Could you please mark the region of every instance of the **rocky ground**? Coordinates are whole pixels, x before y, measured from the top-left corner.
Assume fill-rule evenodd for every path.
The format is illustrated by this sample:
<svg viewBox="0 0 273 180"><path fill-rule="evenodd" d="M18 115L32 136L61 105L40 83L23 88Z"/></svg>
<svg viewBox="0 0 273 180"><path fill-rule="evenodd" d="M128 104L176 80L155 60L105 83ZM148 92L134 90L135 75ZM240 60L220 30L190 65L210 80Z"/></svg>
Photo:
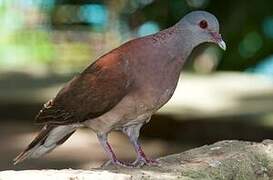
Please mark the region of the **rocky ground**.
<svg viewBox="0 0 273 180"><path fill-rule="evenodd" d="M211 145L207 145L177 154L170 155L165 157L159 158L159 166L136 168L123 168L110 166L103 169L77 170L70 169L56 170L36 170L14 171L4 171L0 172L0 180L26 179L30 180L35 179L52 179L65 180L110 179L134 180L143 179L181 179L189 180L193 179L212 180L216 179L221 180L268 180L273 179L273 140L266 140L260 143L245 142L241 141L230 140L228 141L222 141Z"/></svg>

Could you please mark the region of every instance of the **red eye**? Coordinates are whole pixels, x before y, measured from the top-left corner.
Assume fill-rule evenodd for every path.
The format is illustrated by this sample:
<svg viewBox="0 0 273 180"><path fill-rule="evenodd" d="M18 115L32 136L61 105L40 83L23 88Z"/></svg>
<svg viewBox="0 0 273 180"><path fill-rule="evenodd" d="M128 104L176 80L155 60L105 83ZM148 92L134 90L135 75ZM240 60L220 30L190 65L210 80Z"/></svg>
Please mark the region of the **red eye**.
<svg viewBox="0 0 273 180"><path fill-rule="evenodd" d="M203 20L199 22L199 24L200 28L205 29L207 28L208 24L206 20Z"/></svg>

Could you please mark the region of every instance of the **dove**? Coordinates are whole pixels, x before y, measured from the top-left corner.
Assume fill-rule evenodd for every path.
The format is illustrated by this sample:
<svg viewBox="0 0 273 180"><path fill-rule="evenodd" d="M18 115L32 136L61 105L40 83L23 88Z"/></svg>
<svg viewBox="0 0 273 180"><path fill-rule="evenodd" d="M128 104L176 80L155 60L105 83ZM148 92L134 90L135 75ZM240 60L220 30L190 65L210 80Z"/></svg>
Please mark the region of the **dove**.
<svg viewBox="0 0 273 180"><path fill-rule="evenodd" d="M133 167L159 164L156 160L151 159L146 156L140 144L139 137L140 131L142 126L150 121L152 115L158 111L172 96L176 88L179 77L184 64L194 48L203 43L214 43L224 50L226 49L226 45L219 32L219 24L217 18L211 13L204 11L194 11L187 14L174 25L166 29L150 35L134 39L127 42L107 53L99 58L71 80L58 92L56 96L47 102L40 111L36 117L36 123L44 125L42 129L34 140L29 144L27 148L14 159L14 165L28 158L37 158L49 152L66 141L78 128L87 127L94 131L109 160L106 164L113 164L118 166ZM127 135L135 150L136 154L136 160L129 164L118 160L108 140L108 134L113 131L120 131Z"/></svg>

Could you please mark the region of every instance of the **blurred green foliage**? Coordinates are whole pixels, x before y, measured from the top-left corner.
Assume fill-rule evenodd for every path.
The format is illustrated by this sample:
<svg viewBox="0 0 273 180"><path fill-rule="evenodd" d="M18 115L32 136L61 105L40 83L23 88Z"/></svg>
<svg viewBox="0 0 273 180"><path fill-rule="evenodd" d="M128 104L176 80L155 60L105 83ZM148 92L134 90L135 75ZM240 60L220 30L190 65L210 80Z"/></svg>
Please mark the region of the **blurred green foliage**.
<svg viewBox="0 0 273 180"><path fill-rule="evenodd" d="M228 46L228 50L224 53L212 46L212 50L206 50L207 45L199 52L204 53L209 53L206 59L200 58L193 59L191 70L209 72L216 70L243 70L254 67L272 54L273 22L273 1L266 0L262 1L247 0L231 1L203 0L173 0L169 1L161 0L53 0L0 0L0 18L2 22L0 29L0 69L4 70L17 69L43 70L59 72L69 72L78 71L104 53L129 39L151 33L157 30L158 28L163 29L174 24L187 13L193 10L201 9L211 12L217 16L220 22L221 32ZM217 54L210 59L211 54Z"/></svg>

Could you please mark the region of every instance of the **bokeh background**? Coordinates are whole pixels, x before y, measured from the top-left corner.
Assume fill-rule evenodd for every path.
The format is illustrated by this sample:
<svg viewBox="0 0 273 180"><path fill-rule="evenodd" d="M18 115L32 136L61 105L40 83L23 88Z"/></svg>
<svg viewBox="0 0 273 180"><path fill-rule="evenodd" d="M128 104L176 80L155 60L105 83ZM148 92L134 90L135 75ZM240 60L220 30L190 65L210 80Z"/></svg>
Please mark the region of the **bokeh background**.
<svg viewBox="0 0 273 180"><path fill-rule="evenodd" d="M144 148L148 155L155 157L183 151L195 147L225 139L236 139L254 141L259 141L273 137L273 1L269 0L259 1L249 0L227 1L205 0L57 0L0 0L0 142L0 170L13 169L72 168L85 168L98 167L106 158L102 149L99 145L95 135L91 130L85 129L78 130L66 143L50 154L35 160L30 160L16 166L12 166L12 160L32 139L41 127L33 123L36 114L44 103L55 95L62 85L89 64L108 51L131 39L157 32L174 24L188 12L199 9L206 10L216 15L220 22L220 31L227 45L227 52L211 44L204 44L197 48L189 59L181 76L178 87L172 100L153 117L151 122L143 128L141 137ZM110 137L110 141L119 158L128 161L134 160L135 156L133 149L125 136L115 131Z"/></svg>

